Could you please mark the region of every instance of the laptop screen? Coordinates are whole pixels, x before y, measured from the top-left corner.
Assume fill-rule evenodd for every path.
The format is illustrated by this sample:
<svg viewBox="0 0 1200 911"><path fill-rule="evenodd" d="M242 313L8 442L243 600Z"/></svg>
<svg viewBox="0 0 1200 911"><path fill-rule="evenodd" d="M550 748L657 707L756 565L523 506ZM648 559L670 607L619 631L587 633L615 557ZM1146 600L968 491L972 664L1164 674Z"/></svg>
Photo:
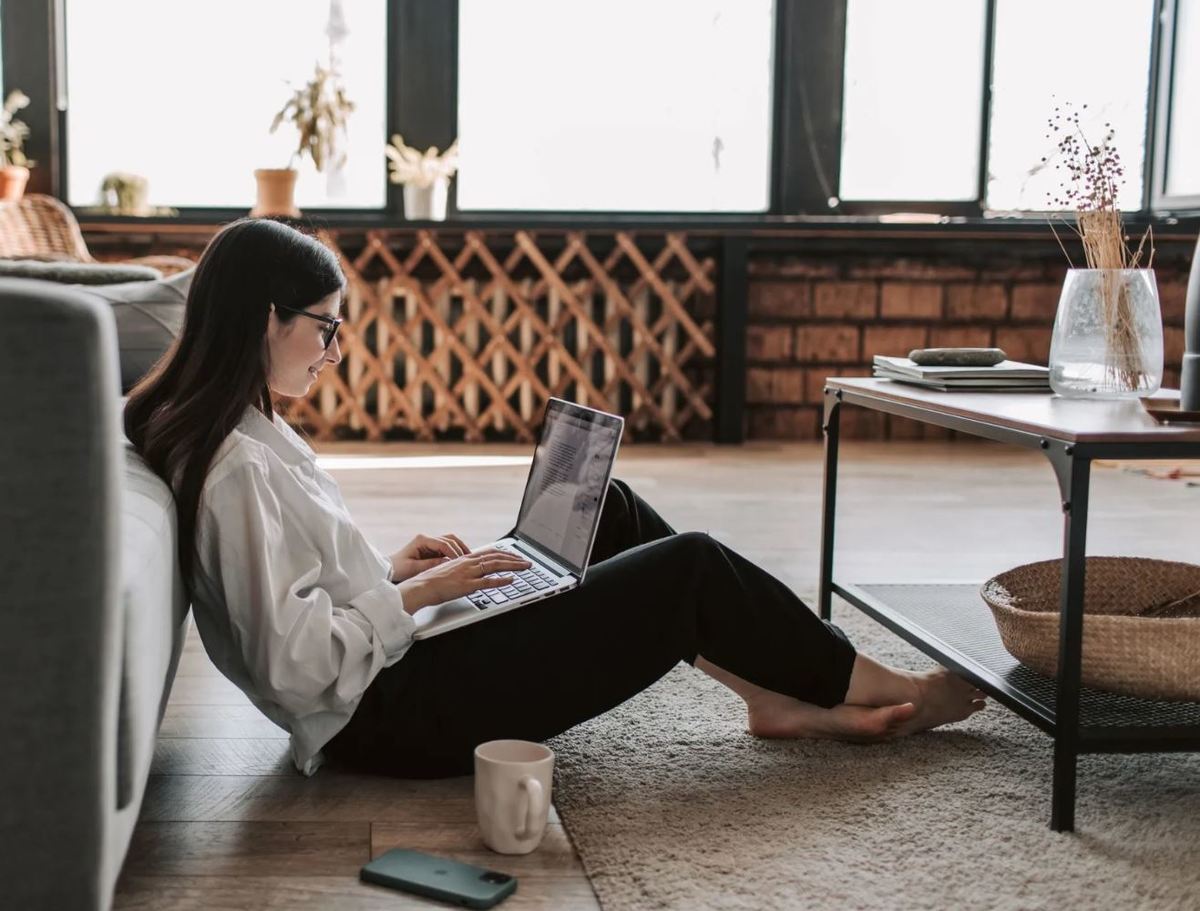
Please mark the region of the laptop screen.
<svg viewBox="0 0 1200 911"><path fill-rule="evenodd" d="M535 452L519 513L515 534L561 560L568 568L581 575L585 569L623 427L622 418L552 398L548 405L540 439Z"/></svg>

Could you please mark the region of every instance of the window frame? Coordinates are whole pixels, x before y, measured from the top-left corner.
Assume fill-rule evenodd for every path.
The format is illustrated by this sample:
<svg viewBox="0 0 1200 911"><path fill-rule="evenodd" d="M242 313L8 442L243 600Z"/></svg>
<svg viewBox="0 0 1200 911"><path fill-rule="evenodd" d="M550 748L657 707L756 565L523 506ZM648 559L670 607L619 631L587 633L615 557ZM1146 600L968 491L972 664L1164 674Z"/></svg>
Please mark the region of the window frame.
<svg viewBox="0 0 1200 911"><path fill-rule="evenodd" d="M996 0L985 0L984 19L984 51L983 55L980 108L980 149L976 172L976 197L970 200L840 200L834 210L846 214L881 215L898 212L906 212L977 218L984 218L987 183L987 171L992 91L994 36L996 12ZM843 29L842 75L844 79L844 27ZM844 11L849 0L839 0ZM840 140L838 152L840 162Z"/></svg>
<svg viewBox="0 0 1200 911"><path fill-rule="evenodd" d="M997 0L986 0L983 92L980 100L981 138L976 199L963 201L843 200L839 199L847 0L775 0L774 66L769 207L765 213L496 210L462 212L457 205L457 182L452 180L447 208L448 222L654 224L668 222L681 225L786 224L821 221L872 221L885 213L912 212L943 216L948 225L1044 223L1044 213L988 216L984 207L990 134L991 85ZM458 3L453 0L387 0L387 136L401 131L412 145L446 147L457 135ZM4 85L23 88L34 101L21 114L32 131L26 154L43 165L33 169L28 190L62 197L66 182L66 100L57 94L64 82L66 61L57 54L67 0L25 0L0 3ZM1127 214L1141 219L1170 221L1200 219L1200 196L1172 197L1162 193L1169 116L1174 14L1178 0L1156 0L1149 77L1142 209ZM402 187L389 181L383 208L311 208L305 210L310 219L350 225L403 223ZM246 214L251 199L245 209L178 207L179 216L151 218L86 213L87 221L137 224L222 222Z"/></svg>
<svg viewBox="0 0 1200 911"><path fill-rule="evenodd" d="M1155 39L1152 48L1151 76L1152 84L1152 115L1147 126L1147 149L1153 149L1153 159L1147 171L1143 206L1152 213L1200 214L1200 190L1192 194L1169 194L1166 189L1166 169L1170 138L1169 134L1174 90L1176 35L1175 25L1180 0L1159 0L1158 11L1155 21Z"/></svg>

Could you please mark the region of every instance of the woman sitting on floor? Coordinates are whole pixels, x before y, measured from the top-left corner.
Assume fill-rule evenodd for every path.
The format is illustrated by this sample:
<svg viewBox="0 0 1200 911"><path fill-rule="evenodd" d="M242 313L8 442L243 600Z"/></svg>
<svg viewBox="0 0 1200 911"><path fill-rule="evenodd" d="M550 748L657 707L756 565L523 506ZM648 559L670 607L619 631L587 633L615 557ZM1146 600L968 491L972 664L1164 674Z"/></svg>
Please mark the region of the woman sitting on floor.
<svg viewBox="0 0 1200 911"><path fill-rule="evenodd" d="M750 734L766 737L820 737L856 741L885 740L965 718L984 706L983 693L943 669L914 673L888 668L855 651L839 629L819 619L786 586L733 550L702 533L677 533L623 481L611 481L585 582L573 590L437 637L413 642L413 612L488 587L506 586L528 562L499 550L472 551L454 534L420 535L390 557L376 550L353 523L334 480L317 465L311 448L275 413L275 400L305 396L321 371L341 361L336 334L346 283L335 255L317 241L275 221L245 219L226 226L207 246L190 287L183 330L175 345L131 393L125 411L125 432L155 471L170 483L177 503L180 559L201 638L213 663L271 719L290 732L294 762L307 775L327 756L349 767L409 778L469 773L476 744L496 738L547 739L630 698L685 660L724 684L746 702Z"/></svg>

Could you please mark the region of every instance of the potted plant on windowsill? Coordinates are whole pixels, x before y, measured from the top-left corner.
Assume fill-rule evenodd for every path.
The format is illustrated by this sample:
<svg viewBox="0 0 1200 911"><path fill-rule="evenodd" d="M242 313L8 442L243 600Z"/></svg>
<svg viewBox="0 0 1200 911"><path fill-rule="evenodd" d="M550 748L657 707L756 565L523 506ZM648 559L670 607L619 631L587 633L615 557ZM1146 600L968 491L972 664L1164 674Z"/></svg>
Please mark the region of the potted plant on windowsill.
<svg viewBox="0 0 1200 911"><path fill-rule="evenodd" d="M29 168L33 163L23 154L23 145L29 134L29 128L23 121L14 118L15 113L28 105L31 99L19 90L13 90L8 96L0 113L0 201L17 201L22 197L30 175Z"/></svg>
<svg viewBox="0 0 1200 911"><path fill-rule="evenodd" d="M457 171L458 163L457 139L441 154L434 145L423 153L405 144L402 135L395 134L385 149L390 165L390 181L404 186L404 216L410 220L444 220L450 180Z"/></svg>
<svg viewBox="0 0 1200 911"><path fill-rule="evenodd" d="M293 165L307 154L320 174L331 164L338 168L346 162L346 152L341 148L340 141L344 136L348 118L355 108L354 103L348 99L335 71L317 64L312 78L297 90L273 119L269 132L274 133L286 119L297 128L298 142L287 167L280 169L256 169L255 174L258 190L257 201L250 214L254 216L276 215L299 216L300 212L294 201L294 190L298 173Z"/></svg>

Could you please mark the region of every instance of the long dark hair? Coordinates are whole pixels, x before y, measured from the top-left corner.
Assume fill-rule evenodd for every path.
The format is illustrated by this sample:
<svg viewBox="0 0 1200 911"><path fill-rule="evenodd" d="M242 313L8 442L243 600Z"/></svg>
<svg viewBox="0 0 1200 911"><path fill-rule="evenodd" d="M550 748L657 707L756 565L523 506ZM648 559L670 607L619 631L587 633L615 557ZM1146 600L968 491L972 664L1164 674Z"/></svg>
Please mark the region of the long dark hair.
<svg viewBox="0 0 1200 911"><path fill-rule="evenodd" d="M302 310L346 286L337 257L325 245L279 222L266 219L242 219L225 226L206 246L190 286L181 335L149 373L131 390L124 412L125 433L152 469L173 488L178 516L179 557L185 583L190 585L198 507L205 479L215 452L252 404L270 415L273 407L267 377L265 338L271 303ZM286 323L297 316L276 306L276 316Z"/></svg>

